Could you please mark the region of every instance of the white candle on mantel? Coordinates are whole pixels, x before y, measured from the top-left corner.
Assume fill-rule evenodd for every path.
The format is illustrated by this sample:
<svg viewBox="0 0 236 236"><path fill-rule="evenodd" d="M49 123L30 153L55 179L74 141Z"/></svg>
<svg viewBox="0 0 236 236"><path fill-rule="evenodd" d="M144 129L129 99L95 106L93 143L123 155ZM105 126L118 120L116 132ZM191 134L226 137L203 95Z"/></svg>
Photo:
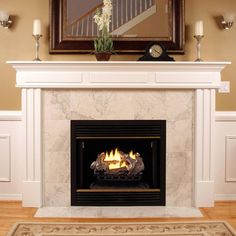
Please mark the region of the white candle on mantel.
<svg viewBox="0 0 236 236"><path fill-rule="evenodd" d="M41 35L41 21L39 19L35 19L33 22L33 35Z"/></svg>
<svg viewBox="0 0 236 236"><path fill-rule="evenodd" d="M202 36L204 35L203 25L203 21L197 21L195 24L195 35Z"/></svg>

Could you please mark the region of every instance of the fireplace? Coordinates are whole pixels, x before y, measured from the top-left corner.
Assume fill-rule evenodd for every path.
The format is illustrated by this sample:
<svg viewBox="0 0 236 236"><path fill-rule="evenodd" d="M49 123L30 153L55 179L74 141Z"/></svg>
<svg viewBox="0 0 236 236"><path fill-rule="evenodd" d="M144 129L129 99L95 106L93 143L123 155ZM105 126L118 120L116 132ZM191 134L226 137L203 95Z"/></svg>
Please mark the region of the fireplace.
<svg viewBox="0 0 236 236"><path fill-rule="evenodd" d="M165 173L166 153L166 121L162 120L102 120L98 121L86 120L71 120L71 206L112 206L116 205L132 206L165 205L165 181L166 177Z"/></svg>
<svg viewBox="0 0 236 236"><path fill-rule="evenodd" d="M212 140L214 133L215 89L220 86L221 72L228 62L204 62L200 63L188 62L126 62L122 61L103 63L81 61L65 62L46 61L39 63L23 61L8 61L16 71L16 86L22 89L22 151L21 155L22 165L22 198L23 206L34 207L71 207L71 201L70 124L71 120L166 120L166 206L171 207L210 207L214 205L214 158L212 150ZM89 176L95 172L89 166L96 160L97 156L90 159L88 166ZM87 185L87 192L92 191ZM94 155L101 154L102 150ZM145 157L142 157L146 166ZM115 193L118 198L120 194ZM126 150L121 149L126 154Z"/></svg>

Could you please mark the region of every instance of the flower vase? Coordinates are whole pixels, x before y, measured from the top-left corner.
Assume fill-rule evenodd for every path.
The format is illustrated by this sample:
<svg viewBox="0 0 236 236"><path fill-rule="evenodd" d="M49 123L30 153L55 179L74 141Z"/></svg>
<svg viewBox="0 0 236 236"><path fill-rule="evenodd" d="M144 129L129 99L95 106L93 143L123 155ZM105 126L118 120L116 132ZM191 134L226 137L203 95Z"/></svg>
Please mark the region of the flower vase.
<svg viewBox="0 0 236 236"><path fill-rule="evenodd" d="M109 60L111 56L111 52L96 52L95 54L97 61L109 61Z"/></svg>

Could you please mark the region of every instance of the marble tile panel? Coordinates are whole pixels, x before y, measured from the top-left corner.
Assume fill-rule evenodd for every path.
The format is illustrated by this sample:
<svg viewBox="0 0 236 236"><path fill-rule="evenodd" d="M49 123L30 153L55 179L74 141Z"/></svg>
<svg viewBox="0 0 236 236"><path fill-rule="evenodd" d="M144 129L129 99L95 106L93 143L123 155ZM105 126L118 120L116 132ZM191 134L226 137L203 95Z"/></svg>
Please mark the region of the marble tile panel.
<svg viewBox="0 0 236 236"><path fill-rule="evenodd" d="M183 182L185 183L180 183L172 181L170 183L166 183L166 206L176 206L180 207L182 206L187 207L191 207L193 204L193 189L191 181L190 183Z"/></svg>
<svg viewBox="0 0 236 236"><path fill-rule="evenodd" d="M169 121L179 121L183 120L187 121L188 120L192 121L193 119L193 108L194 104L193 103L194 101L193 96L193 92L188 90L187 91L179 90L172 90L174 91L169 91L167 92L165 106L166 116L165 118Z"/></svg>
<svg viewBox="0 0 236 236"><path fill-rule="evenodd" d="M45 183L43 188L44 190L43 205L46 206L55 206L59 207L63 206L64 207L68 207L71 205L70 202L70 184L68 183Z"/></svg>
<svg viewBox="0 0 236 236"><path fill-rule="evenodd" d="M59 183L57 184L64 183L70 183L70 156L68 152L45 152L44 161L44 180L46 180L48 184L49 183Z"/></svg>
<svg viewBox="0 0 236 236"><path fill-rule="evenodd" d="M70 150L70 121L68 120L56 120L58 121L52 120L45 120L43 123L44 130L43 135L43 147L45 152L69 152Z"/></svg>
<svg viewBox="0 0 236 236"><path fill-rule="evenodd" d="M192 152L186 152L174 153L169 152L166 156L166 182L169 183L177 183L175 182L182 183L192 183L193 179L192 173L193 171L193 163ZM182 170L180 171L175 171L177 170Z"/></svg>
<svg viewBox="0 0 236 236"><path fill-rule="evenodd" d="M166 164L166 192L167 196L166 201L167 206L190 206L192 205L193 193L193 167L192 152L185 152L181 153L167 153Z"/></svg>
<svg viewBox="0 0 236 236"><path fill-rule="evenodd" d="M192 122L189 120L178 120L174 121L167 121L166 137L166 141L167 151L170 152L182 152L191 151L193 148L192 126Z"/></svg>
<svg viewBox="0 0 236 236"><path fill-rule="evenodd" d="M57 90L46 90L43 94L43 99L44 107L43 105L44 112L43 112L45 121L46 120L61 120L70 119L71 115L71 111L70 104L71 103L70 92L66 90L59 89Z"/></svg>
<svg viewBox="0 0 236 236"><path fill-rule="evenodd" d="M165 120L166 118L166 112L165 107L167 92L163 91L156 91L152 90L144 91L146 90L142 91L136 91L133 95L134 106L135 118L137 120L143 120L147 119L154 120L154 119Z"/></svg>
<svg viewBox="0 0 236 236"><path fill-rule="evenodd" d="M129 92L122 91L98 90L94 90L89 92L85 90L79 92L73 91L71 93L71 119L82 119L86 118L90 120L96 119L100 120L102 119L106 120L125 119L133 119L134 116L132 96Z"/></svg>

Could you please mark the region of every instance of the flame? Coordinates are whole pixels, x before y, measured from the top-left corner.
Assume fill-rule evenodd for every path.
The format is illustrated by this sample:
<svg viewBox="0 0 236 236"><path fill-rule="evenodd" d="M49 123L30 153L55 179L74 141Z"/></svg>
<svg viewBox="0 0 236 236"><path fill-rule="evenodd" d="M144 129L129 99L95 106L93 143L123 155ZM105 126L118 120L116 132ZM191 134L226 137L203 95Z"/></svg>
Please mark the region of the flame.
<svg viewBox="0 0 236 236"><path fill-rule="evenodd" d="M131 150L129 154L130 157L135 160L136 158L136 157L132 150Z"/></svg>
<svg viewBox="0 0 236 236"><path fill-rule="evenodd" d="M122 156L119 150L118 149L117 147L114 152L114 150L111 150L109 154L108 153L107 151L105 157L104 161L111 162L113 162L109 164L109 168L110 170L115 169L123 168L124 167L128 168L128 166L126 162L122 160ZM132 150L131 150L129 154L130 157L135 160L136 158L136 157Z"/></svg>

